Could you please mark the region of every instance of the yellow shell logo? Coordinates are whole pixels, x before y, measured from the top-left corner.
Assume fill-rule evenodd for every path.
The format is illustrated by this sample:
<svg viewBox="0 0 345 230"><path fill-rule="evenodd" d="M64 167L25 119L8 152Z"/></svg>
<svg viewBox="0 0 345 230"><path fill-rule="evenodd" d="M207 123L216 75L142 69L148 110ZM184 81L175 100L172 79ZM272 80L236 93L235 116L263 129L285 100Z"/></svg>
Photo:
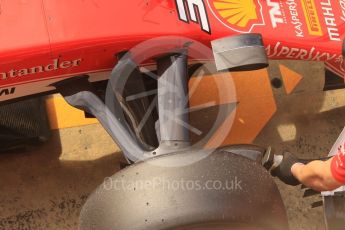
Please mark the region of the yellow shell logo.
<svg viewBox="0 0 345 230"><path fill-rule="evenodd" d="M253 0L208 0L209 5L212 10L213 14L224 24L234 30L240 32L250 32L255 25L262 25L264 24L263 20L263 16L261 11L262 9L259 1Z"/></svg>

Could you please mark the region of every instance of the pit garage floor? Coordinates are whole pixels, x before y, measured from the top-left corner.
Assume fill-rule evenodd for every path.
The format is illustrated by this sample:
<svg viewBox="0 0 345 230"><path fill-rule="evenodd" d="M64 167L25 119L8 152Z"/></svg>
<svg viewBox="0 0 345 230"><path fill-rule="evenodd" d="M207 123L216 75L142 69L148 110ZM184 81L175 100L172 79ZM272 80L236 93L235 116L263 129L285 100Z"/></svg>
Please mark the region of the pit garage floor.
<svg viewBox="0 0 345 230"><path fill-rule="evenodd" d="M47 99L47 107L50 121L53 131L52 138L42 146L36 146L23 153L0 153L0 229L76 229L78 225L78 217L80 210L88 195L107 177L120 170L120 163L125 162L118 148L98 123L93 119L83 119L82 113L67 106L59 95ZM277 152L288 150L296 153L301 157L318 157L326 155L345 124L345 90L323 92L323 63L289 62L272 62L268 72L264 70L248 73L237 73L232 75L237 91L237 112L233 115L234 123L222 144L253 143L264 146L271 145ZM277 181L287 209L291 229L325 229L322 213L322 207L312 208L312 203L321 201L319 196L302 198L303 192L299 187L288 187ZM205 80L204 89L191 98L191 103L198 104L203 97L216 94L212 91L212 85L207 82L209 75ZM203 113L203 116L191 116L192 123L207 127L206 123L213 119ZM270 86L272 81L276 88Z"/></svg>

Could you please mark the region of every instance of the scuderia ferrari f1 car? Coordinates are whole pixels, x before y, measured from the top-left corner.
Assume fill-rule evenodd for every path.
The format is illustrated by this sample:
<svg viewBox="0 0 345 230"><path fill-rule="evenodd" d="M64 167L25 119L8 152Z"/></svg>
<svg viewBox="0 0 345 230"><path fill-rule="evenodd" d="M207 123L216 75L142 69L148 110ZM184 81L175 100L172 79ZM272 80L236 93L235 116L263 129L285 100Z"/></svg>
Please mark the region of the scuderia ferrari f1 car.
<svg viewBox="0 0 345 230"><path fill-rule="evenodd" d="M267 169L271 168L274 160L270 149L250 145L204 147L211 136L207 135L196 143L191 141L191 133L199 133L190 124L188 113L198 109L189 107L189 96L195 89L188 87L189 77L197 71L202 78L213 65L221 73L262 69L268 66L268 59L286 59L325 62L327 71L337 78L341 88L345 71L343 42L345 34L345 0L132 0L128 1L110 0L61 1L55 0L29 1L1 0L0 8L0 103L8 103L43 94L61 93L69 104L96 117L121 149L129 165L106 181L89 197L80 215L80 229L129 229L133 230L158 229L288 229L286 212L279 192ZM232 179L234 183L221 189L207 189L210 181L228 181ZM218 112L217 123L226 120L233 108L223 107ZM218 94L220 98L234 94L232 84L225 80L226 91ZM181 187L172 186L173 181L184 182ZM222 138L217 136L214 146L222 142ZM148 181L155 182L146 187ZM218 130L216 125L210 131Z"/></svg>

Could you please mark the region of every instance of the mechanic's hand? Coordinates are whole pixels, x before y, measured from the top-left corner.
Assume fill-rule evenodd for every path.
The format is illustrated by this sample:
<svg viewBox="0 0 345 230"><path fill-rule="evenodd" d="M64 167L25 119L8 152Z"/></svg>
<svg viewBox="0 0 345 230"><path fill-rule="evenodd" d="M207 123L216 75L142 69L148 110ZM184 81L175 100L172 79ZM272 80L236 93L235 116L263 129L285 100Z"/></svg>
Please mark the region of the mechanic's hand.
<svg viewBox="0 0 345 230"><path fill-rule="evenodd" d="M292 154L293 153L285 152L283 155L283 159L279 166L271 171L271 175L274 176L278 177L280 180L289 185L296 186L300 184L301 184L293 175L291 171L292 166L297 163L299 163L299 159Z"/></svg>

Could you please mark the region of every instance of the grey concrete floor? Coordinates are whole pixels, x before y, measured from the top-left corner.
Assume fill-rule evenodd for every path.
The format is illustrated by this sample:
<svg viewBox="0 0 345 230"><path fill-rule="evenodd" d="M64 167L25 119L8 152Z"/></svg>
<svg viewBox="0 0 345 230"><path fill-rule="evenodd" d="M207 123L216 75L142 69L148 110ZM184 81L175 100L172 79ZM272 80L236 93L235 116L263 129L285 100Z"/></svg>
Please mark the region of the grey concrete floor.
<svg viewBox="0 0 345 230"><path fill-rule="evenodd" d="M120 169L120 162L124 160L120 152L100 125L89 125L78 128L72 128L54 131L51 139L41 147L36 147L28 152L18 153L0 154L0 229L76 229L78 225L78 218L79 212L88 195L103 181L105 177L110 176ZM305 76L292 95L287 95L283 88L273 90L277 106L277 111L269 122L256 138L254 143L265 146L270 145L278 152L285 150L291 151L302 157L317 157L326 155L345 124L345 90L322 92L323 77L323 64L317 64L284 62L285 65ZM289 187L276 180L284 200L290 222L290 228L299 230L325 229L321 207L311 208L312 203L320 200L320 197L302 198L303 192L299 187ZM270 78L281 78L277 62L272 62L270 73Z"/></svg>
<svg viewBox="0 0 345 230"><path fill-rule="evenodd" d="M119 163L122 156L105 131L98 125L91 125L80 128L73 128L53 132L52 138L43 146L37 147L28 152L22 153L0 154L0 229L77 229L78 219L79 212L88 195L102 182L104 178L113 174L119 170Z"/></svg>
<svg viewBox="0 0 345 230"><path fill-rule="evenodd" d="M297 72L301 73L305 76L292 95L285 95L282 89L273 89L277 104L277 111L273 117L254 142L259 145L265 145L270 144L277 152L290 151L303 158L312 158L326 156L345 125L345 118L343 114L345 111L345 93L344 89L325 92L322 91L324 80L322 76L323 72L323 65L320 63L309 63L309 66L304 63L288 62L284 62L284 64ZM312 204L321 200L321 196L302 198L304 191L299 187L295 187L287 186L276 180L286 206L291 229L306 230L321 230L325 229L322 207L312 208ZM277 68L278 63L274 63L271 67L270 76L272 78L279 76Z"/></svg>

